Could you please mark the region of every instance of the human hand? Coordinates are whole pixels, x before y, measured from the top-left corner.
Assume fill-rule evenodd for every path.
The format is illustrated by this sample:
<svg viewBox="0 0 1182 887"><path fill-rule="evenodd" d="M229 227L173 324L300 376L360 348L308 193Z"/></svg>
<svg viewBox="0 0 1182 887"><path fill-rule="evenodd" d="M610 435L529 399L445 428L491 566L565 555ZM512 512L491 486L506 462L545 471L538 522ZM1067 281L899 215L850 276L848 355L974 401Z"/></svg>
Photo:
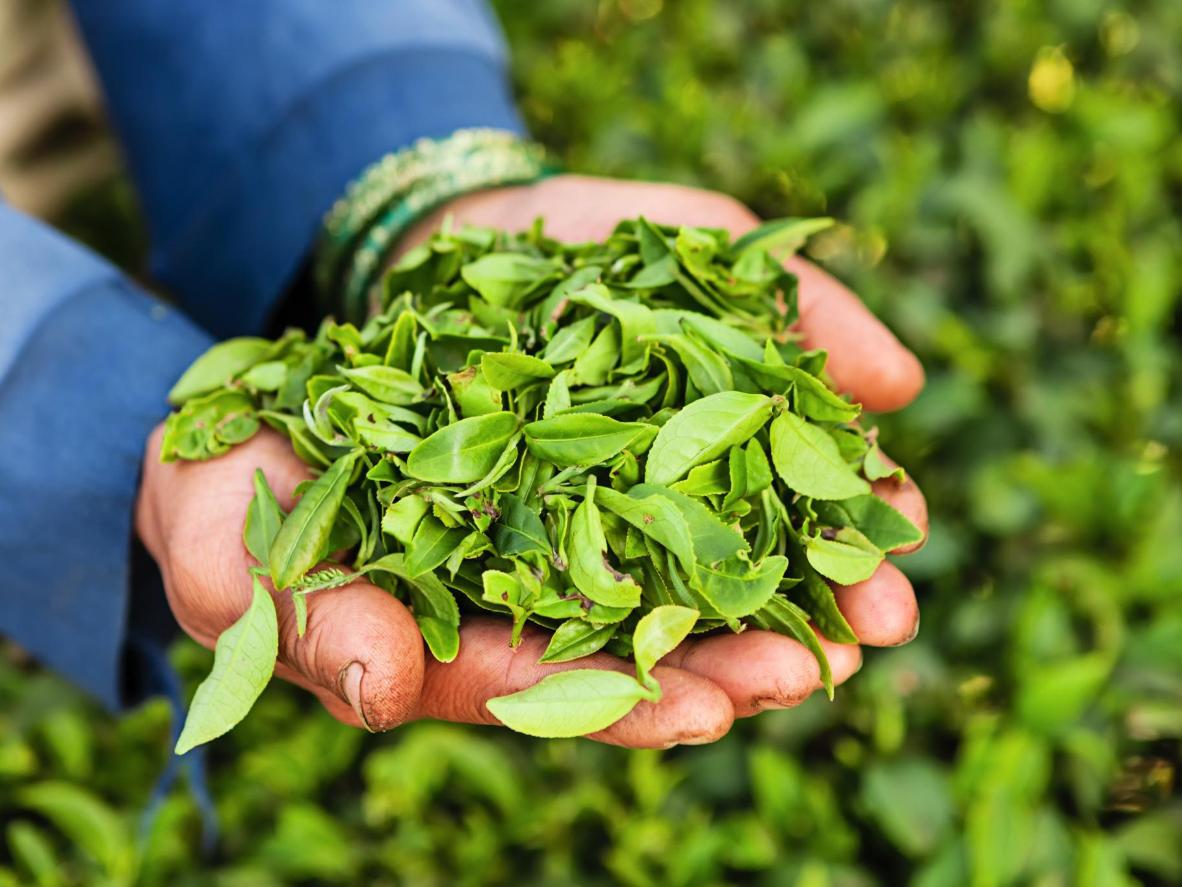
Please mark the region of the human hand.
<svg viewBox="0 0 1182 887"><path fill-rule="evenodd" d="M427 239L449 215L455 223L524 231L540 216L550 237L571 242L605 239L621 219L642 215L658 223L721 227L737 237L759 224L759 218L740 202L723 194L681 186L564 175L529 184L467 194L435 212L410 231L401 246L404 251ZM834 383L870 411L893 411L911 402L923 387L924 373L917 359L839 281L806 260L794 256L787 265L799 278L799 328L806 346L826 349L830 355L826 368ZM797 642L778 635L749 630L740 635L725 635L689 642L665 660L715 682L727 692L738 717L753 713L762 706L802 699L819 687L816 665ZM891 646L911 641L918 629L919 612L913 590L903 573L886 561L870 579L857 585L834 588L838 606L864 645ZM927 505L918 487L909 478L901 482L890 478L873 484L874 492L910 518L927 536ZM837 680L855 670L859 661L855 648L826 644ZM919 548L922 542L895 553L902 554Z"/></svg>
<svg viewBox="0 0 1182 887"><path fill-rule="evenodd" d="M631 665L604 653L561 666L536 664L549 638L541 629L527 630L519 648L509 646L509 625L499 620L465 617L459 657L445 665L424 656L419 631L406 607L383 590L360 580L310 597L307 635L297 638L290 594L275 594L280 626L278 675L313 692L338 720L380 731L419 717L495 724L485 702L533 684L547 673L573 667L600 667L631 671ZM184 630L208 648L250 603L249 557L241 541L242 521L252 494L252 471L260 466L285 508L292 506L290 491L310 473L280 436L268 431L211 463L159 463L160 429L149 442L136 520L138 533L161 567L171 607ZM653 673L664 689L661 703L641 703L628 716L592 738L620 745L647 747L713 741L728 731L734 717L798 703L822 685L815 658L800 643L770 632L750 630L741 635L721 635L685 642ZM718 225L740 231L754 224L754 216L727 198L689 189L566 177L531 186L482 193L457 200L449 209L458 221L523 229L539 214L546 215L552 235L574 240L605 236L619 217L640 212L656 220ZM914 359L837 282L809 266L802 275L802 312L809 343L837 351L870 343L882 362L871 373L854 361L831 359L832 376L864 402L879 409L901 405L916 393L923 377ZM838 601L853 629L867 644L903 643L915 630L917 611L911 587L896 569L885 565L869 581L838 590ZM876 491L926 529L924 501L913 484L876 483ZM859 647L823 641L837 684L860 666ZM840 309L836 317L804 305L828 297Z"/></svg>

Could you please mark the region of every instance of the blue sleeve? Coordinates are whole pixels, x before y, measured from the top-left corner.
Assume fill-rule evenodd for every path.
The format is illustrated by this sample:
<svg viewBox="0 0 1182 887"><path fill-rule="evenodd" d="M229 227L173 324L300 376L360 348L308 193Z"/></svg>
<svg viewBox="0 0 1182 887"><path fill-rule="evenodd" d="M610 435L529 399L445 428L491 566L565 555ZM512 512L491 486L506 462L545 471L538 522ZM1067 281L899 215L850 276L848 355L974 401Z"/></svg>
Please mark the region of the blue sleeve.
<svg viewBox="0 0 1182 887"><path fill-rule="evenodd" d="M463 127L484 126L521 130L505 82L500 36L493 18L480 0L255 0L234 4L195 0L73 0L73 7L99 73L109 108L150 221L153 274L179 297L186 312L218 337L259 330L307 251L322 216L346 184L368 164L422 136L438 137Z"/></svg>
<svg viewBox="0 0 1182 887"><path fill-rule="evenodd" d="M150 430L167 413L166 392L188 363L210 344L207 336L173 310L141 293L111 266L38 223L0 204L0 302L5 320L0 326L0 561L5 567L4 589L0 594L0 631L113 708L127 699L121 666L136 625L146 627L161 615L162 597L149 595L132 610L130 573L133 507L144 446Z"/></svg>

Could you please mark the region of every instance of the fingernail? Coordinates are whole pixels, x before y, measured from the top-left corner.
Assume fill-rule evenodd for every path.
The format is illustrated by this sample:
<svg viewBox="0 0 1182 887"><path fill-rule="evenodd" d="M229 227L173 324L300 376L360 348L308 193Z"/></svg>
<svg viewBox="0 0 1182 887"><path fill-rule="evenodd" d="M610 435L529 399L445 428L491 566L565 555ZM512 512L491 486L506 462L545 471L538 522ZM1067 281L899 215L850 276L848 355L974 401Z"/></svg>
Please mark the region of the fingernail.
<svg viewBox="0 0 1182 887"><path fill-rule="evenodd" d="M921 615L917 612L915 623L912 631L909 636L898 644L895 646L900 646L905 645L913 641L918 635L920 628L920 621Z"/></svg>
<svg viewBox="0 0 1182 887"><path fill-rule="evenodd" d="M361 702L361 685L365 672L364 666L357 661L353 661L343 668L339 674L338 683L340 693L351 706L367 731L374 732L370 726L364 713Z"/></svg>
<svg viewBox="0 0 1182 887"><path fill-rule="evenodd" d="M714 737L707 734L697 734L681 737L676 744L695 746L705 745L715 741Z"/></svg>

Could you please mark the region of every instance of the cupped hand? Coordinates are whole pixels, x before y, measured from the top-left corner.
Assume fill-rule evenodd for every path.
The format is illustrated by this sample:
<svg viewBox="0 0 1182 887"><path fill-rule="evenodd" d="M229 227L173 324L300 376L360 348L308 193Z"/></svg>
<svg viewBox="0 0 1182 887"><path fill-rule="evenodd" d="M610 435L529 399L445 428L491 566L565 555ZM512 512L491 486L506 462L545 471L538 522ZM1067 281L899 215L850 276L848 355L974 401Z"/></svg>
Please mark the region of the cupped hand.
<svg viewBox="0 0 1182 887"><path fill-rule="evenodd" d="M631 673L633 665L603 652L572 663L538 665L548 634L530 626L518 648L509 646L509 622L465 615L459 655L452 663L438 663L427 654L412 615L402 603L369 582L362 580L308 597L308 632L299 639L290 594L274 593L280 628L278 676L313 692L333 716L348 724L383 731L419 717L495 725L486 700L526 688L550 672L597 666ZM182 629L207 648L243 613L251 598L248 570L252 563L240 537L255 468L262 468L285 510L292 506L292 490L310 473L279 434L266 430L226 455L206 463L160 463L161 428L149 440L136 519L137 532L161 568L170 605ZM822 686L813 654L797 641L767 631L749 630L741 634L720 634L686 641L653 671L664 692L660 703L641 702L628 716L591 738L623 746L656 748L715 741L727 732L735 718L798 704ZM533 185L499 189L459 198L410 233L406 247L426 237L448 212L457 221L521 230L543 215L550 235L567 241L606 237L619 219L643 214L654 221L723 227L741 234L759 221L747 208L722 195L683 187L561 176ZM800 278L801 330L808 345L830 350L829 375L870 410L895 409L914 399L924 380L918 361L839 282L805 261L795 259L790 267ZM898 569L886 562L867 582L835 589L839 607L862 643L877 646L901 644L915 635L919 612L911 585ZM877 481L874 490L927 532L926 504L910 479ZM860 647L821 640L839 684L861 667Z"/></svg>
<svg viewBox="0 0 1182 887"><path fill-rule="evenodd" d="M737 237L761 222L751 210L728 195L683 186L564 175L531 184L468 194L437 211L408 234L403 250L425 240L450 215L454 222L523 231L541 216L547 235L568 242L606 238L621 219L642 215L655 222L724 228ZM896 410L913 401L924 385L924 372L917 358L839 281L802 257L794 257L786 264L799 279L799 330L806 346L828 350L827 372L837 386L873 413ZM738 716L807 696L819 686L815 665L796 641L750 629L741 635L722 635L686 644L665 660L709 678L727 690ZM839 608L864 645L895 646L911 640L918 631L919 612L913 589L901 570L885 561L870 579L855 585L834 587ZM873 483L873 491L904 514L928 536L928 514L924 496L910 477L902 481L887 479ZM922 541L893 553L905 554L920 548ZM834 678L846 673L834 662ZM855 654L843 649L845 661Z"/></svg>

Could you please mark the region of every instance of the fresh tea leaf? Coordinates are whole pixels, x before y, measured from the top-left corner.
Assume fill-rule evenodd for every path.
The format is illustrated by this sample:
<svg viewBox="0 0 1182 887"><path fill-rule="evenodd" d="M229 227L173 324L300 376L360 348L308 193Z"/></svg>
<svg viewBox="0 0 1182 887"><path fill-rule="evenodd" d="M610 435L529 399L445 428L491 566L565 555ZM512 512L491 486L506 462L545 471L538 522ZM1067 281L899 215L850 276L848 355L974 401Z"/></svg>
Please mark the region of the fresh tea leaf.
<svg viewBox="0 0 1182 887"><path fill-rule="evenodd" d="M567 619L554 633L539 663L557 663L582 658L598 651L609 641L619 628L618 624L596 625L581 619Z"/></svg>
<svg viewBox="0 0 1182 887"><path fill-rule="evenodd" d="M774 595L756 615L757 620L767 628L795 639L808 648L818 662L823 686L830 700L834 699L834 686L830 664L817 636L810 627L808 614L799 607L780 595Z"/></svg>
<svg viewBox="0 0 1182 887"><path fill-rule="evenodd" d="M243 531L244 543L250 553L262 567L267 568L269 563L269 552L285 516L272 491L261 469L256 469L253 479L254 495L248 507Z"/></svg>
<svg viewBox="0 0 1182 887"><path fill-rule="evenodd" d="M842 458L837 445L825 430L792 413L785 412L780 414L771 424L770 434L772 461L780 478L795 492L818 499L845 499L870 493L869 486Z"/></svg>
<svg viewBox="0 0 1182 887"><path fill-rule="evenodd" d="M873 495L865 495L834 502L816 502L817 514L833 526L854 528L864 535L874 546L884 551L890 551L923 541L923 533L906 517L883 499Z"/></svg>
<svg viewBox="0 0 1182 887"><path fill-rule="evenodd" d="M424 393L422 385L409 373L395 367L379 365L340 369L341 374L364 393L380 402L393 405L409 405L421 399Z"/></svg>
<svg viewBox="0 0 1182 887"><path fill-rule="evenodd" d="M572 413L554 416L530 423L524 429L526 445L535 456L559 466L596 465L605 462L630 445L641 435L649 432L650 426L639 423L621 422L604 415Z"/></svg>
<svg viewBox="0 0 1182 887"><path fill-rule="evenodd" d="M519 353L487 353L482 357L480 366L482 374L492 388L499 391L510 391L537 381L552 379L556 372L549 363L539 358Z"/></svg>
<svg viewBox="0 0 1182 887"><path fill-rule="evenodd" d="M468 534L464 528L450 528L434 517L427 515L421 519L406 550L405 568L409 577L414 578L430 571L441 565Z"/></svg>
<svg viewBox="0 0 1182 887"><path fill-rule="evenodd" d="M278 650L278 627L275 607L269 592L253 576L251 603L241 617L220 635L216 644L213 669L196 691L174 752L180 755L225 733L244 718L272 677Z"/></svg>
<svg viewBox="0 0 1182 887"><path fill-rule="evenodd" d="M772 398L762 395L728 391L704 397L688 405L678 412L661 428L648 453L645 471L645 483L667 485L681 479L692 467L717 458L733 446L745 443L767 420L773 408Z"/></svg>
<svg viewBox="0 0 1182 887"><path fill-rule="evenodd" d="M533 686L512 695L490 699L487 703L488 710L506 726L518 732L542 738L564 738L582 736L605 729L628 714L648 691L629 675L613 671L593 669L577 669L549 675Z"/></svg>
<svg viewBox="0 0 1182 887"><path fill-rule="evenodd" d="M519 420L513 413L499 412L459 420L436 431L410 452L406 462L406 471L410 476L433 483L469 483L480 480L495 466L507 444L517 432Z"/></svg>
<svg viewBox="0 0 1182 887"><path fill-rule="evenodd" d="M180 405L194 397L208 393L226 385L237 375L247 370L260 361L272 350L273 343L266 339L251 337L240 337L218 343L203 354L189 367L169 392L168 399L171 404Z"/></svg>
<svg viewBox="0 0 1182 887"><path fill-rule="evenodd" d="M869 579L883 559L883 553L858 532L849 528L844 528L836 533L835 538L806 538L805 543L808 562L818 573L839 584L850 585Z"/></svg>
<svg viewBox="0 0 1182 887"><path fill-rule="evenodd" d="M638 679L647 686L650 679L650 672L659 660L673 650L689 635L699 617L699 611L690 608L672 605L657 606L643 616L638 622L633 634L633 647Z"/></svg>
<svg viewBox="0 0 1182 887"><path fill-rule="evenodd" d="M341 457L323 474L308 487L278 531L268 553L268 563L273 583L279 591L288 588L315 566L322 557L344 497L358 455L355 450Z"/></svg>
<svg viewBox="0 0 1182 887"><path fill-rule="evenodd" d="M599 511L593 500L594 486L592 482L588 495L575 511L571 521L568 548L570 577L576 588L590 600L608 607L629 608L636 607L640 601L641 589L630 575L616 568L610 560Z"/></svg>

